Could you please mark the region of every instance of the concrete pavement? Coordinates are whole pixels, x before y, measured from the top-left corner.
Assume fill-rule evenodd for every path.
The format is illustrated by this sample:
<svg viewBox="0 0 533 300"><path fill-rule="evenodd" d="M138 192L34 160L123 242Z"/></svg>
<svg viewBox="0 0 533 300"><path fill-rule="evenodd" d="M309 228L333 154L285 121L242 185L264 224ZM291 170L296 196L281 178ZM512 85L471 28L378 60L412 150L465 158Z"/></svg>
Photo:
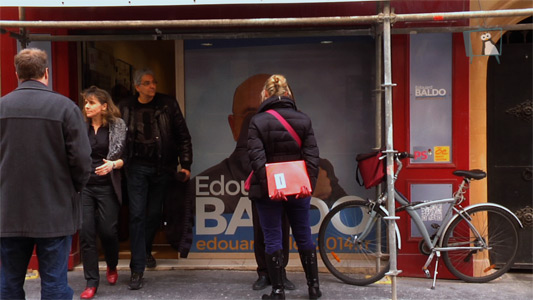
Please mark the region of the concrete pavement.
<svg viewBox="0 0 533 300"><path fill-rule="evenodd" d="M101 280L99 289L94 299L234 299L260 299L261 295L270 291L270 287L260 291L252 291L251 286L257 277L256 272L242 265L232 268L215 267L211 262L212 269L198 269L193 262L184 263L190 259L182 260L158 260L158 267L154 270L146 270L144 286L141 290L131 291L127 289L130 273L127 265L128 261L121 259L119 266L119 279L116 285L112 286L107 283L105 277L105 265L101 264ZM432 279L399 277L397 281L397 293L398 299L506 299L510 300L533 299L533 274L529 272L511 272L498 279L489 283L477 284L467 283L457 280L438 279L436 289L430 290ZM322 300L331 299L337 300L344 299L391 299L391 284L386 279L365 287L346 285L327 272L320 272L320 279L321 288L323 294ZM287 299L307 299L307 289L303 272L298 271L294 268L289 268L288 277L296 284L297 289L293 291L286 291ZM69 272L69 282L75 293L73 299L78 299L85 286L85 282L81 266L77 266L74 270ZM40 278L26 279L25 289L27 299L40 299Z"/></svg>

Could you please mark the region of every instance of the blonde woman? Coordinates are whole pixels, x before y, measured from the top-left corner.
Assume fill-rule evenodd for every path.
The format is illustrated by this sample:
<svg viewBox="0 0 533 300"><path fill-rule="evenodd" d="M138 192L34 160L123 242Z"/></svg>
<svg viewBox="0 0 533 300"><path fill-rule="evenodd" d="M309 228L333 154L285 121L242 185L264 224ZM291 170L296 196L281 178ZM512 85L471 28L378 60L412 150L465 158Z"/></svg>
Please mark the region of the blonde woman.
<svg viewBox="0 0 533 300"><path fill-rule="evenodd" d="M109 93L92 85L91 87L81 92L85 103L83 113L87 122L87 132L91 147L92 171L88 182L82 192L83 220L80 236L84 273L87 283L86 288L79 297L83 299L93 299L99 284L97 234L104 249L107 266L106 276L108 283L113 285L117 282L118 276L117 270L119 245L117 228L119 211L122 199L121 188L121 176L118 170L123 167L122 153L124 149L126 134L126 127L124 122L120 117L120 112L113 102Z"/></svg>
<svg viewBox="0 0 533 300"><path fill-rule="evenodd" d="M319 151L315 138L310 119L307 115L297 110L296 105L292 98L292 93L285 77L281 75L272 75L265 83L261 94L262 102L257 112L250 121L248 132L248 153L254 176L251 181L249 196L256 206L264 236L267 267L272 289L271 295L263 295L263 299L285 299L283 277L283 265L282 220L284 212L287 214L294 238L297 244L303 268L307 279L309 299L317 299L322 295L319 288L316 247L311 235L309 220L309 215L311 192L302 186L300 194L289 196L279 192L270 199L268 193L265 164L279 162L299 160L305 161L313 191L318 177L319 163ZM288 122L301 140L301 147L280 121L266 111L274 110Z"/></svg>

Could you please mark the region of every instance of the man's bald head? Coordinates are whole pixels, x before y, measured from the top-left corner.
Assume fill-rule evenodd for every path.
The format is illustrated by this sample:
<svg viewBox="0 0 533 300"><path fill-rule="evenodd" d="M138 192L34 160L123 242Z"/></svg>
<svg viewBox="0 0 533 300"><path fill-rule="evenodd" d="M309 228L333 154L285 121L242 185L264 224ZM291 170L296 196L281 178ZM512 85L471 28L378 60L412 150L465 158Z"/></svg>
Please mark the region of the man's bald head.
<svg viewBox="0 0 533 300"><path fill-rule="evenodd" d="M228 115L228 121L232 130L233 135L235 142L238 139L244 119L248 114L256 112L261 102L261 92L267 79L272 75L268 74L257 74L248 78L237 87L234 94L233 101L232 115Z"/></svg>

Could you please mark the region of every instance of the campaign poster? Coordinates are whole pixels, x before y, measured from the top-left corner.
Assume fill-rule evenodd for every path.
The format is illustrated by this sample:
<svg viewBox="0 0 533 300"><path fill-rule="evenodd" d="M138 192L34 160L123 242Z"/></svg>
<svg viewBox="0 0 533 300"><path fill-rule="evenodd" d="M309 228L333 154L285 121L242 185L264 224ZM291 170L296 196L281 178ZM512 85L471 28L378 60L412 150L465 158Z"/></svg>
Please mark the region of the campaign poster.
<svg viewBox="0 0 533 300"><path fill-rule="evenodd" d="M357 185L355 177L357 153L369 152L375 143L375 110L374 87L375 83L374 42L371 37L330 37L320 38L247 39L204 41L194 40L185 42L185 81L186 119L192 138L194 157L191 180L194 185L195 207L195 221L193 246L190 252L253 252L253 239L251 203L244 188L244 182L249 174L248 159L246 149L246 130L250 115L254 113L259 105L261 88L269 74L281 74L286 77L293 93L297 108L311 117L321 156L319 181L313 193L311 217L312 233L316 239L321 220L336 201L355 197L370 198L374 193ZM294 241L291 241L291 251L295 251Z"/></svg>

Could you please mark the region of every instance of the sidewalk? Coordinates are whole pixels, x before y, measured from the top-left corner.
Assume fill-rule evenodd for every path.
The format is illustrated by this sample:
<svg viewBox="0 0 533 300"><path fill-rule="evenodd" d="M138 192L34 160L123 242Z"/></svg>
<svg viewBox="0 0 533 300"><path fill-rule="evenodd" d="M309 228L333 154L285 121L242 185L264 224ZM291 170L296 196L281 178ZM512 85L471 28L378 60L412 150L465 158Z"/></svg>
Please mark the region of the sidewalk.
<svg viewBox="0 0 533 300"><path fill-rule="evenodd" d="M119 265L119 280L115 286L108 285L105 278L105 264L101 262L100 269L101 283L94 299L229 299L260 299L264 293L270 292L270 287L261 291L252 291L251 286L256 279L254 259L237 260L229 259L211 259L207 261L200 258L188 259L157 259L157 268L145 272L144 286L141 290L131 291L127 289L130 272L128 266L129 260L121 259ZM533 273L511 272L492 282L481 284L466 283L462 281L437 279L436 290L430 290L432 279L398 277L397 282L397 299L481 299L485 300L494 299L516 300L533 298ZM363 287L344 284L328 272L320 272L321 289L323 293L322 300L331 299L337 300L346 299L391 299L391 283L386 279L368 286ZM286 291L287 299L307 299L307 289L303 272L298 267L299 259L291 257L287 276L298 286L295 291ZM81 264L69 273L69 282L74 291L74 299L78 299L85 286L85 282ZM26 299L40 299L40 278L25 280Z"/></svg>

